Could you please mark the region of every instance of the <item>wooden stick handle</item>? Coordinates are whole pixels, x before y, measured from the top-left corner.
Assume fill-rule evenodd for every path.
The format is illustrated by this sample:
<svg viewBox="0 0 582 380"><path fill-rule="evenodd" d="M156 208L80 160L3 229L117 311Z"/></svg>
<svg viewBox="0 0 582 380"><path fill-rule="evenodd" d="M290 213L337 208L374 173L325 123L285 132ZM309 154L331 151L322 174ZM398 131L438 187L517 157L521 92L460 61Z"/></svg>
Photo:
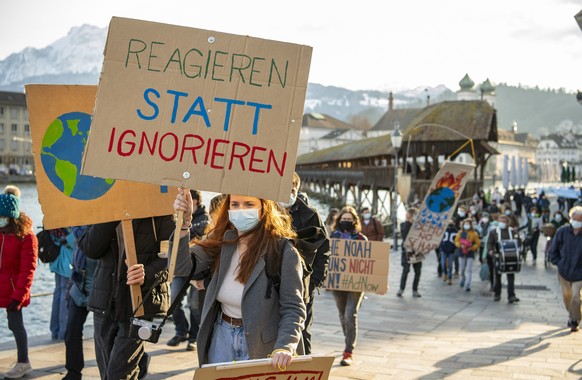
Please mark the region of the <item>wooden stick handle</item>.
<svg viewBox="0 0 582 380"><path fill-rule="evenodd" d="M178 247L180 239L181 230L183 222L184 212L179 210L177 214L176 226L173 238L172 249L170 256L170 259L168 275L168 282L171 282L173 280L175 271L177 257L178 251ZM188 189L183 189L185 193L191 191Z"/></svg>
<svg viewBox="0 0 582 380"><path fill-rule="evenodd" d="M123 237L127 262L128 267L138 264L132 222L132 220L122 220ZM132 306L132 310L135 310L139 306L135 315L137 317L144 315L144 311L142 299L141 286L137 284L130 285L130 290Z"/></svg>

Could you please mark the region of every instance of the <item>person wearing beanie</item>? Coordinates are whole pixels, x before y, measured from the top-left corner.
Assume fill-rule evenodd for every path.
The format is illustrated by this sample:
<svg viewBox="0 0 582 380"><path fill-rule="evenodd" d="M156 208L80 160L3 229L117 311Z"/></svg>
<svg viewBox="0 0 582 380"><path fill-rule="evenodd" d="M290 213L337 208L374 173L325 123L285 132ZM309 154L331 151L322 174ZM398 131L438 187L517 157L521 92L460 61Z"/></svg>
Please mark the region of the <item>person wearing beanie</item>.
<svg viewBox="0 0 582 380"><path fill-rule="evenodd" d="M27 335L23 320L23 308L30 304L30 293L36 267L38 250L38 244L36 236L32 230L32 221L25 213L20 211L20 190L15 186L7 186L0 196L0 233L2 241L2 248L0 252L0 308L5 308L7 313L8 326L15 338L17 349L17 362L9 371L4 374L4 378L9 379L20 378L33 370L29 361Z"/></svg>

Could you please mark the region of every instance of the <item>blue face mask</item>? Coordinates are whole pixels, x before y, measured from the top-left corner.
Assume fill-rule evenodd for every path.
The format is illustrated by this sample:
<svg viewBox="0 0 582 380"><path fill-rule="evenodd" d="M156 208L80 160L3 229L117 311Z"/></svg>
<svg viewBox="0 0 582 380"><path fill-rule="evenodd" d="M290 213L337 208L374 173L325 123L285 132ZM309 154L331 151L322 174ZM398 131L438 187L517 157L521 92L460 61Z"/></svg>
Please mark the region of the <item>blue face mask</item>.
<svg viewBox="0 0 582 380"><path fill-rule="evenodd" d="M229 216L230 221L239 232L243 233L249 231L255 227L259 223L259 219L258 212L261 209L240 209L236 210L228 210Z"/></svg>
<svg viewBox="0 0 582 380"><path fill-rule="evenodd" d="M4 227L8 226L10 219L7 217L0 217L0 228L4 228Z"/></svg>

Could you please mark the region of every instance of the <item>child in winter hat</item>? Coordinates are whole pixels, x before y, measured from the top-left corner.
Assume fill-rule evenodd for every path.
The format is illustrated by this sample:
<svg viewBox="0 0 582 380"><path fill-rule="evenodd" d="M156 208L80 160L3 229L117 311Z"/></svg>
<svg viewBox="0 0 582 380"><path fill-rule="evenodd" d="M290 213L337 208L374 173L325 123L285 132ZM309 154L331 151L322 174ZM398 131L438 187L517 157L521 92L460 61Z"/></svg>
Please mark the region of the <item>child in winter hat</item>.
<svg viewBox="0 0 582 380"><path fill-rule="evenodd" d="M0 194L0 217L8 217L14 219L18 219L20 215L19 207L20 199L20 192L19 188L13 185L9 185L4 188L4 193Z"/></svg>

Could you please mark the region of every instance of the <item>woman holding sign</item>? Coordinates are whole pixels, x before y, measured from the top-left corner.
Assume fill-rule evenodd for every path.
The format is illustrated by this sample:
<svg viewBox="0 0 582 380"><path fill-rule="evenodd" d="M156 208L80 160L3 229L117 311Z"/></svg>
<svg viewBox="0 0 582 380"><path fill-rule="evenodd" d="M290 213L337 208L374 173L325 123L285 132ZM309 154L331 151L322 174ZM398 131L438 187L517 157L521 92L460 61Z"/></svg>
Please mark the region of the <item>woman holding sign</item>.
<svg viewBox="0 0 582 380"><path fill-rule="evenodd" d="M297 352L302 353L301 333L306 313L303 299L302 270L301 258L288 240L295 237L289 216L281 212L273 201L238 195L227 195L215 216L215 224L204 239L189 246L189 229L182 228L178 250L177 267L190 267L195 264L195 274L210 268L213 272L212 279L207 289L199 333L197 337L199 364L235 361L272 357L272 366L284 370ZM175 211L184 211L184 219L188 220L192 212L191 194L180 189L174 204ZM267 276L265 268L268 262L280 273L280 280L277 285ZM191 260L182 261L189 251Z"/></svg>
<svg viewBox="0 0 582 380"><path fill-rule="evenodd" d="M357 319L358 311L365 292L332 290L332 292L339 312L340 321L345 338L345 347L342 359L340 363L343 367L352 365L352 352L356 343L358 326ZM361 224L357 212L353 207L345 206L339 213L336 219L333 231L330 238L357 240L368 240L361 232Z"/></svg>

